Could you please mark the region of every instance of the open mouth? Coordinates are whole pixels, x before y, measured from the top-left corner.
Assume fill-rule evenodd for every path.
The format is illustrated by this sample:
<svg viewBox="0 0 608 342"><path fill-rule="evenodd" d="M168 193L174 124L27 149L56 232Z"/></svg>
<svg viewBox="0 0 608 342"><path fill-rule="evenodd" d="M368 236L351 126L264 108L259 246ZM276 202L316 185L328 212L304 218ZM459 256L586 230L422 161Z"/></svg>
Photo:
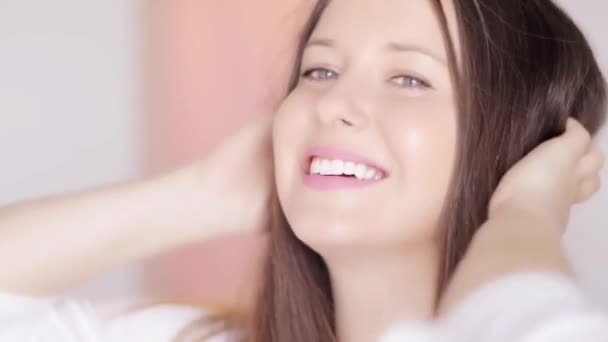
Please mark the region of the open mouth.
<svg viewBox="0 0 608 342"><path fill-rule="evenodd" d="M330 159L317 156L311 156L309 159L309 164L307 172L310 175L333 177L338 177L353 178L364 181L380 180L386 177L386 172L374 166L364 163L346 160L336 159Z"/></svg>

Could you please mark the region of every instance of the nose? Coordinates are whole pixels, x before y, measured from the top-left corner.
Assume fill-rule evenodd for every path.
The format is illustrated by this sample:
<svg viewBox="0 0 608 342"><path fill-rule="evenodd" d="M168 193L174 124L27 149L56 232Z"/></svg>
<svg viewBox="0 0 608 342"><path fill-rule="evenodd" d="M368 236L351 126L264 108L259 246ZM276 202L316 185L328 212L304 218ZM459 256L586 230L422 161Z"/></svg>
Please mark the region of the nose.
<svg viewBox="0 0 608 342"><path fill-rule="evenodd" d="M353 129L363 129L369 125L370 121L369 111L364 107L364 96L359 96L358 92L350 90L342 84L337 83L318 99L317 112L320 122L324 125L338 128L347 127Z"/></svg>

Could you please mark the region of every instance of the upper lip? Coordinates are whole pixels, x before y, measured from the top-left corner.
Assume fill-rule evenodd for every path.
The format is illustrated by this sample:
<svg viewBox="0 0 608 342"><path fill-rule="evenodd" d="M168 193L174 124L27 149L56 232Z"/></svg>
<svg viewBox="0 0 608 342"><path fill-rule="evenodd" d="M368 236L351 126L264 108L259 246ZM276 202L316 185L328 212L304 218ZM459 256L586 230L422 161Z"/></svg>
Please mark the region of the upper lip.
<svg viewBox="0 0 608 342"><path fill-rule="evenodd" d="M384 177L388 177L388 172L387 168L381 166L376 162L360 154L353 152L346 148L331 146L314 146L307 150L302 163L302 168L307 173L310 167L311 160L315 157L331 160L339 160L348 161L369 166L375 168L383 173Z"/></svg>

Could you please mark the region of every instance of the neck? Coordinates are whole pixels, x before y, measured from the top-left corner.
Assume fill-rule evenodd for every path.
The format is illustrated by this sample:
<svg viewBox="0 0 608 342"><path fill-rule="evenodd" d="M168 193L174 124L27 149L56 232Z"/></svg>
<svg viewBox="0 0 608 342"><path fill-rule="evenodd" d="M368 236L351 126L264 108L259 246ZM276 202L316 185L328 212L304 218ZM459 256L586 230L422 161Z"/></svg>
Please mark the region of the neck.
<svg viewBox="0 0 608 342"><path fill-rule="evenodd" d="M327 260L330 271L335 304L338 339L343 342L364 342L377 341L397 320L427 320L432 318L433 314L438 266L438 257L435 249L427 246L413 251L387 251L359 254L353 258L340 258L336 260Z"/></svg>

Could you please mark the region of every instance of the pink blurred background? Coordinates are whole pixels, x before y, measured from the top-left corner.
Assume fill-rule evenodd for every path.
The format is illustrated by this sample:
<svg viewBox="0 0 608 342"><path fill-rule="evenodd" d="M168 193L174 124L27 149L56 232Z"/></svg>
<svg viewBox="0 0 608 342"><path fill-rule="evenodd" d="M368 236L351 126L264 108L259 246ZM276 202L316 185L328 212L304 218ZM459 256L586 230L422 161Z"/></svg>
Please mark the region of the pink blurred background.
<svg viewBox="0 0 608 342"><path fill-rule="evenodd" d="M150 69L148 108L155 112L149 128L150 147L161 143L164 154L159 154L157 149L148 151L151 167L162 169L188 162L200 157L207 149L249 117L271 112L285 92L294 57L299 32L310 9L311 1L293 0L274 1L270 0L252 1L248 0L214 1L181 0L152 2L147 8L149 53L152 57ZM251 288L251 273L243 270L254 268L252 255L256 252L256 242L243 238L237 238L204 245L195 245L155 260L146 269L147 287L157 293L184 300L199 300L211 306L233 306L235 302L249 298Z"/></svg>
<svg viewBox="0 0 608 342"><path fill-rule="evenodd" d="M82 189L157 173L198 158L212 145L250 116L271 112L284 93L297 41L297 33L313 3L309 0L109 0L93 2L58 0L43 2L32 0L3 0L0 4L0 154L4 157L0 167L0 205L30 198ZM256 242L243 239L233 239L206 245L195 245L152 260L143 265L129 266L86 284L78 293L106 298L133 294L152 293L174 301L195 301L216 307L231 307L250 297L249 271L257 266L248 262L256 252ZM567 239L568 251L585 287L594 298L608 308L608 278L602 261L608 259L605 207L608 202L608 188L604 187L590 203L576 209ZM590 39L604 70L608 75L608 40L604 39L608 24L605 19L608 4L592 0L560 0L561 4L573 15ZM608 150L608 137L604 131L599 140L604 150Z"/></svg>

